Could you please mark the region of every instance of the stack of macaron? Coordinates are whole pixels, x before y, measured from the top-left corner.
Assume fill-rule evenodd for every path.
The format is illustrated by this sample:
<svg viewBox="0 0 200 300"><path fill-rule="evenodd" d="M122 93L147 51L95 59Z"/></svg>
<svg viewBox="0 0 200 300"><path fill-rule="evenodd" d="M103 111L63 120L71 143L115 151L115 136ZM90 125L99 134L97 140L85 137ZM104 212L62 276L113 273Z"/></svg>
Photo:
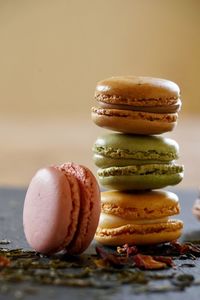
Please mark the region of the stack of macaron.
<svg viewBox="0 0 200 300"><path fill-rule="evenodd" d="M101 215L95 238L99 242L105 245L113 246L126 244L133 245L144 245L168 242L179 238L183 227L182 221L170 217L180 212L179 198L174 193L158 189L177 184L183 179L183 166L175 163L179 156L179 147L176 141L159 135L172 130L176 125L181 104L179 87L169 80L147 77L125 76L123 77L112 77L97 83L95 94L96 106L92 108L92 119L98 126L115 131L111 133L98 137L93 147L94 161L98 169L97 173L100 184L108 190L101 193Z"/></svg>

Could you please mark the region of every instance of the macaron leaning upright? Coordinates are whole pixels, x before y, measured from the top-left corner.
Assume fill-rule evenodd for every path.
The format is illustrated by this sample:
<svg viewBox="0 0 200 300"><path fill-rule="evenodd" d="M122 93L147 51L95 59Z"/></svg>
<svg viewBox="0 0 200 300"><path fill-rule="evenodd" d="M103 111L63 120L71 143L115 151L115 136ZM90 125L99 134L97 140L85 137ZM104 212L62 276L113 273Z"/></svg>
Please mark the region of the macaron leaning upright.
<svg viewBox="0 0 200 300"><path fill-rule="evenodd" d="M113 133L101 136L97 139L93 147L94 159L95 164L99 168L97 172L100 184L106 188L120 190L139 190L158 189L170 185L176 185L183 179L183 166L179 165L174 162L178 157L179 153L179 146L174 140L167 138L155 136L146 136L132 135L117 133Z"/></svg>
<svg viewBox="0 0 200 300"><path fill-rule="evenodd" d="M100 213L100 192L98 184L94 176L90 170L84 166L71 163L66 163L60 166L55 166L44 168L39 170L32 179L28 188L25 199L23 213L23 221L25 237L30 246L38 252L45 254L52 254L63 250L69 254L80 254L89 246L94 236L98 224Z"/></svg>
<svg viewBox="0 0 200 300"><path fill-rule="evenodd" d="M117 77L112 77L98 82L95 91L95 98L97 105L92 108L92 119L96 125L112 130L125 133L150 135L159 134L173 130L177 122L178 114L177 114L181 107L180 92L178 85L171 81L163 79L157 78L137 76L121 76Z"/></svg>
<svg viewBox="0 0 200 300"><path fill-rule="evenodd" d="M193 205L192 210L194 216L200 221L200 198L198 197Z"/></svg>
<svg viewBox="0 0 200 300"><path fill-rule="evenodd" d="M95 240L103 245L116 246L122 245L127 243L130 245L142 245L157 244L172 241L178 239L181 235L183 226L183 222L174 218L172 219L169 217L179 213L180 209L178 197L174 193L163 191L139 192L141 193L130 192L109 191L101 193L101 213L100 220L95 237Z"/></svg>

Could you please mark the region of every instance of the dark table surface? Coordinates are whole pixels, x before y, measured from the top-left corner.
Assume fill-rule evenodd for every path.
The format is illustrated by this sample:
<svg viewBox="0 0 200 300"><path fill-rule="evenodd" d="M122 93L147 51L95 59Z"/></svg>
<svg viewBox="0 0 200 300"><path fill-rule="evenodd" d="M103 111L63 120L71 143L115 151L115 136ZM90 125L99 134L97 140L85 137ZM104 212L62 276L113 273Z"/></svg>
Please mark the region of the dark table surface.
<svg viewBox="0 0 200 300"><path fill-rule="evenodd" d="M164 293L150 293L134 294L134 293L130 285L122 285L114 290L107 290L92 288L79 288L69 287L40 285L34 286L36 293L30 294L23 293L24 284L18 284L13 284L9 292L0 291L0 299L56 299L95 299L117 300L128 299L132 299L136 297L138 300L143 299L167 299L172 296L176 299L199 299L200 295L200 286L193 286L189 287L183 291L170 292ZM0 188L0 239L7 239L11 240L10 248L23 248L27 249L29 248L26 242L23 231L22 220L23 203L25 195L25 190L19 189ZM184 233L182 237L182 241L187 240L200 240L200 223L193 216L191 212L192 207L197 195L197 190L175 190L171 189L171 191L175 191L179 197L182 209L179 218L183 220L185 225L184 228ZM195 267L188 271L191 272L200 279L200 259L195 260ZM88 251L93 251L93 244ZM0 289L2 284L0 281ZM184 272L187 268L181 271Z"/></svg>

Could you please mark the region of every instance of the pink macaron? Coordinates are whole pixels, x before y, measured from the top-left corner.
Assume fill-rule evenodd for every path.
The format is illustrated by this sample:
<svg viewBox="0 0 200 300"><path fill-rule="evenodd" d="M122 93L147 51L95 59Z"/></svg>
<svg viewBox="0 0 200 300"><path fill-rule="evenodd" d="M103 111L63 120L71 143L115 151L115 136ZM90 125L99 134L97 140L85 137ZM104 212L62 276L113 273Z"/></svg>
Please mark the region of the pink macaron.
<svg viewBox="0 0 200 300"><path fill-rule="evenodd" d="M198 197L195 202L192 209L193 214L200 222L200 198Z"/></svg>
<svg viewBox="0 0 200 300"><path fill-rule="evenodd" d="M66 163L60 166L56 166L40 169L32 179L27 191L24 204L23 219L24 230L27 241L32 248L41 253L46 254L52 254L64 250L69 254L79 254L88 248L94 236L99 221L100 211L100 192L98 184L95 177L89 169L83 166L72 163Z"/></svg>

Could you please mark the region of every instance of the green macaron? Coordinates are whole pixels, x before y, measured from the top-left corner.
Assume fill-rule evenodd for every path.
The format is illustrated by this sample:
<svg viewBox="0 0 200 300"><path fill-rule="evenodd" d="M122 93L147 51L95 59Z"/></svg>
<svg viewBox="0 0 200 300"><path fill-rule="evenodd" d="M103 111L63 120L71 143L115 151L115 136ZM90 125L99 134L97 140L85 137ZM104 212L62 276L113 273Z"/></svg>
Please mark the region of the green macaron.
<svg viewBox="0 0 200 300"><path fill-rule="evenodd" d="M95 164L99 167L98 173L98 177L101 185L109 189L126 190L137 190L158 189L170 185L176 185L183 179L183 166L177 165L174 161L178 159L179 147L177 143L172 139L155 136L146 136L132 135L117 133L100 136L96 141L93 147L94 159Z"/></svg>

